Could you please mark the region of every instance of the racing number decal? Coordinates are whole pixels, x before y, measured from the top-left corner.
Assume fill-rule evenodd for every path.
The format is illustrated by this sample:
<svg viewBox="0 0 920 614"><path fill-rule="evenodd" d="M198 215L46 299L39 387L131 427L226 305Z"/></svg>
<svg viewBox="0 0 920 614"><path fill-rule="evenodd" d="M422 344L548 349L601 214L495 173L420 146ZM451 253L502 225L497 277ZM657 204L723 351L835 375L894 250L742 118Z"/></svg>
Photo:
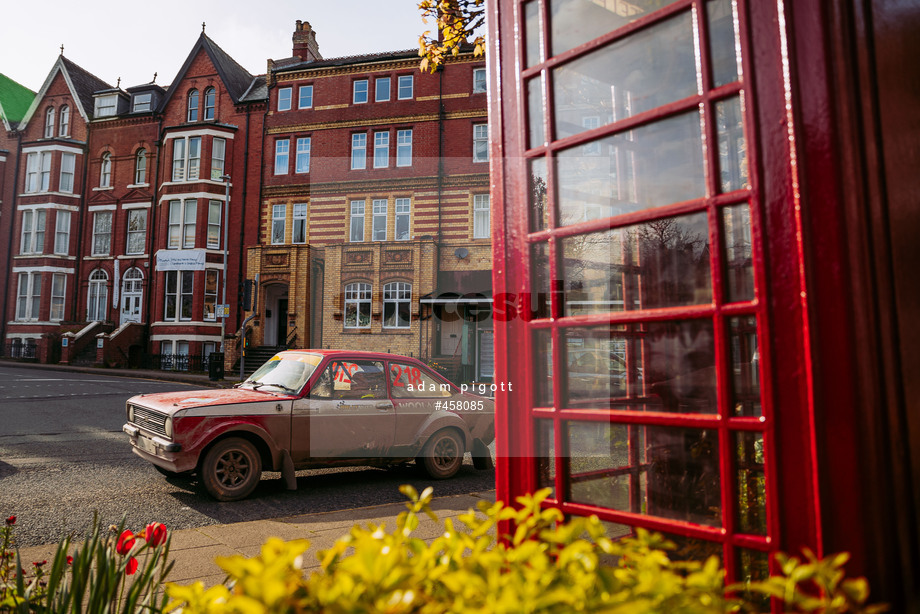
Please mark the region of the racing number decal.
<svg viewBox="0 0 920 614"><path fill-rule="evenodd" d="M347 383L351 383L351 375L355 373L360 367L354 363L335 363L334 370L335 373L334 380L338 382Z"/></svg>
<svg viewBox="0 0 920 614"><path fill-rule="evenodd" d="M403 366L391 362L391 373L393 377L392 384L395 387L405 387L408 385L402 381L402 376L405 374L408 384L418 388L422 385L421 372L417 367Z"/></svg>

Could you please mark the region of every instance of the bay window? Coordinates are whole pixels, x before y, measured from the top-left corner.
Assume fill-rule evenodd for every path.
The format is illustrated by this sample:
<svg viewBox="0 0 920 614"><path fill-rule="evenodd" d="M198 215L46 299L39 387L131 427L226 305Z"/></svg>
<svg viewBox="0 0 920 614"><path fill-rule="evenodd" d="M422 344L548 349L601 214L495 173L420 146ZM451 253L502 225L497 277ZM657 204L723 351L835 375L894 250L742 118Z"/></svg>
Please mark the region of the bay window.
<svg viewBox="0 0 920 614"><path fill-rule="evenodd" d="M171 321L192 320L193 285L194 277L194 271L166 271L164 320Z"/></svg>

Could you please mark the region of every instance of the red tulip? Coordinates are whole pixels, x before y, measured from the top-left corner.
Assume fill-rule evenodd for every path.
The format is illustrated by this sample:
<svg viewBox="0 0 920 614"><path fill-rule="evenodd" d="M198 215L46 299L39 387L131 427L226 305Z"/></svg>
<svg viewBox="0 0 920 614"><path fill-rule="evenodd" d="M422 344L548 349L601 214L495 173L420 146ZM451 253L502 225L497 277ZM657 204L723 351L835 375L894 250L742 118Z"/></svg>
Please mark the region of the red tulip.
<svg viewBox="0 0 920 614"><path fill-rule="evenodd" d="M66 559L66 563L69 565L72 565L73 561L73 556L68 555Z"/></svg>
<svg viewBox="0 0 920 614"><path fill-rule="evenodd" d="M129 529L122 532L119 538L116 547L116 551L123 556L129 553L135 544L135 536Z"/></svg>
<svg viewBox="0 0 920 614"><path fill-rule="evenodd" d="M137 571L138 565L137 559L134 557L130 557L127 562L125 570L126 575L133 575Z"/></svg>
<svg viewBox="0 0 920 614"><path fill-rule="evenodd" d="M167 529L165 525L158 522L148 524L145 529L143 537L148 544L153 547L156 547L166 542L167 536Z"/></svg>
<svg viewBox="0 0 920 614"><path fill-rule="evenodd" d="M14 515L10 515L6 520L6 525L9 526L14 525L16 521L16 516Z"/></svg>

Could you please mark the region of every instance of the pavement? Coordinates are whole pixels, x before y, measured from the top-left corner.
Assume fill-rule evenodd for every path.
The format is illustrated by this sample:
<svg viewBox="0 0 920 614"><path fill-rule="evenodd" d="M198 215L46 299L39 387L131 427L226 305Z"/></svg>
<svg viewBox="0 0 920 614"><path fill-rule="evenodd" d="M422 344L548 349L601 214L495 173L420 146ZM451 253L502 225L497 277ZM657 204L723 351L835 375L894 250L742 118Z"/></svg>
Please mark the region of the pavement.
<svg viewBox="0 0 920 614"><path fill-rule="evenodd" d="M261 546L270 536L285 540L308 539L311 545L304 559L305 572L320 569L316 553L330 547L354 525L383 524L390 530L395 529L397 515L407 508L403 502L352 509L226 524L216 524L195 528L172 531L170 558L175 564L166 581L187 585L200 580L207 587L223 582L226 576L215 561L216 557L239 554L248 557L259 554ZM208 375L182 372L132 369L116 369L43 364L4 360L0 364L11 367L90 373L98 376L103 375L142 378L214 387L229 387L240 380L229 375L224 381L210 381ZM476 507L479 501L495 501L495 490L485 492L436 497L431 506L442 522L437 523L423 515L414 535L430 542L442 533L444 520L457 517ZM51 560L56 549L56 543L22 548L19 552L24 563ZM130 527L139 532L143 527Z"/></svg>

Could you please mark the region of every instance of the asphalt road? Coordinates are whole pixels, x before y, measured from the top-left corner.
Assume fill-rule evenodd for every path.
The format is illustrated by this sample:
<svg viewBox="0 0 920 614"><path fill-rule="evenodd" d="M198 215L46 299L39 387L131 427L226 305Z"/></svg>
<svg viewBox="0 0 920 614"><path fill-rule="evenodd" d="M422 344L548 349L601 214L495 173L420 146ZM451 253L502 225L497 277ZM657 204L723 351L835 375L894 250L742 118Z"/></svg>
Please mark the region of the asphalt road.
<svg viewBox="0 0 920 614"><path fill-rule="evenodd" d="M420 489L432 484L437 496L487 491L494 488L494 471L476 471L467 459L460 473L451 480L435 481L422 476L414 467L383 469L365 467L298 472L298 491L286 491L279 473L265 472L258 488L248 500L220 504L199 491L195 479L167 479L133 453L123 432L125 399L136 394L195 388L184 384L92 374L41 370L0 363L0 518L17 515L16 538L20 547L52 543L67 534L84 535L91 527L95 512L104 525L115 524L126 515L129 527L140 530L147 522L159 521L174 529L279 517L404 501L397 487L408 482Z"/></svg>

